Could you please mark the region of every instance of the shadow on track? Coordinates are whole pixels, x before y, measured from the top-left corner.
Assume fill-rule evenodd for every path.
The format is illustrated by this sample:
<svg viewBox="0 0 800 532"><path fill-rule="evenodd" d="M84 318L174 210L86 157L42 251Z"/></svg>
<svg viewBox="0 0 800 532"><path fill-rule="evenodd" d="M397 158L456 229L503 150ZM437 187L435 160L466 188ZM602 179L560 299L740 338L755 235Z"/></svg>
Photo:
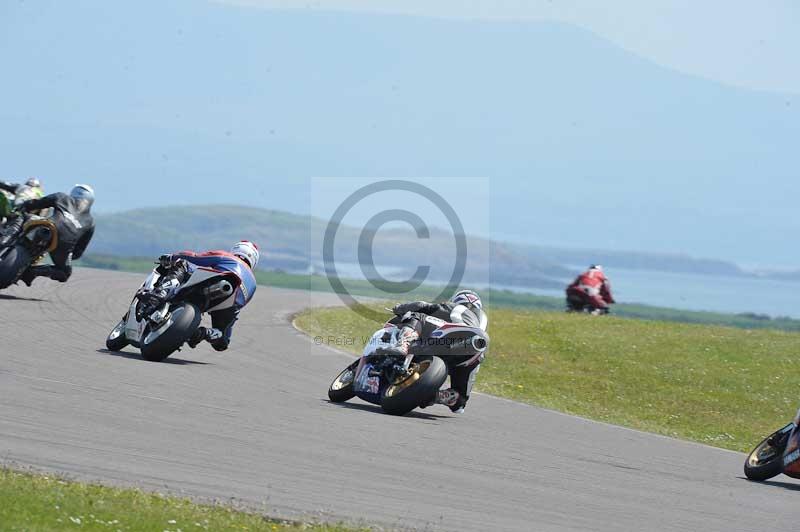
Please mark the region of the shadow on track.
<svg viewBox="0 0 800 532"><path fill-rule="evenodd" d="M205 362L187 360L178 358L171 357L159 362L150 362L143 359L139 354L120 351L112 351L105 349L98 349L96 352L107 355L143 362L150 364L156 364L160 363L162 364L185 365L213 365L213 364Z"/></svg>
<svg viewBox="0 0 800 532"><path fill-rule="evenodd" d="M24 301L27 302L43 302L46 301L41 299L35 298L29 298L19 297L11 295L5 294L0 294L0 300Z"/></svg>
<svg viewBox="0 0 800 532"><path fill-rule="evenodd" d="M327 404L334 405L341 408L372 412L377 414L386 415L379 406L366 403L353 403L347 402L341 403L337 403L327 400L323 400L320 402ZM415 410L403 416L398 417L432 420L445 419L451 418L454 416L442 415L438 415L421 412Z"/></svg>
<svg viewBox="0 0 800 532"><path fill-rule="evenodd" d="M755 481L751 481L745 477L741 476L740 475L739 479L744 480L748 482L752 482L753 484L762 485L774 488L778 488L791 491L800 491L800 483L785 482L781 481L770 480L757 482Z"/></svg>

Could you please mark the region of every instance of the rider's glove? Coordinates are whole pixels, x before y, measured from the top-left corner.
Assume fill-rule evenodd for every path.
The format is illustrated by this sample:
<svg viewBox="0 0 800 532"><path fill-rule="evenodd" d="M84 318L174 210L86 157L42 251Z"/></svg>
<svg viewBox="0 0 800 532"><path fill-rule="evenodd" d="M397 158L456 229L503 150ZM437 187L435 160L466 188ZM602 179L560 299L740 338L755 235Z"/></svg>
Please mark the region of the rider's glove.
<svg viewBox="0 0 800 532"><path fill-rule="evenodd" d="M397 305L393 307L393 311L395 315L400 316L404 315L416 305L413 303L403 303Z"/></svg>
<svg viewBox="0 0 800 532"><path fill-rule="evenodd" d="M398 316L403 316L410 312L419 312L423 307L427 306L427 302L419 301L417 302L413 302L400 304L396 305L393 309L394 314Z"/></svg>

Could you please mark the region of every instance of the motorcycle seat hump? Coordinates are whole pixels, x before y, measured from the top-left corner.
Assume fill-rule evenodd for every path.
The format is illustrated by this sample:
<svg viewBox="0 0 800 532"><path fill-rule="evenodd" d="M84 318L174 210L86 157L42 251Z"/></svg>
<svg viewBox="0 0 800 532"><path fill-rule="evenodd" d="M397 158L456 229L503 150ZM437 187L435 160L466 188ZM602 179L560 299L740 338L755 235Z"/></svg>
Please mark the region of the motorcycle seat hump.
<svg viewBox="0 0 800 532"><path fill-rule="evenodd" d="M178 257L185 260L196 267L209 268L224 273L234 274L239 281L236 296L236 303L238 307L243 307L253 299L257 286L257 282L255 277L249 266L236 256L224 251L212 251L207 253L198 254L191 252L182 252L177 254Z"/></svg>

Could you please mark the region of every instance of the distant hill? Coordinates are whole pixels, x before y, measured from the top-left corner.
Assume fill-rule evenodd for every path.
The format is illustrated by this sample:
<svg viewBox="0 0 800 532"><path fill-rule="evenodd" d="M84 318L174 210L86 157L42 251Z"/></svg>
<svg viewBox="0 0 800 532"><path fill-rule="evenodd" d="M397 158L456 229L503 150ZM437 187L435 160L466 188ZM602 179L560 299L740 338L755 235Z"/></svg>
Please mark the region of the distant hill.
<svg viewBox="0 0 800 532"><path fill-rule="evenodd" d="M263 268L293 271L324 271L321 253L323 236L327 223L316 218L278 211L238 206L210 205L206 206L141 209L99 216L97 234L91 248L91 253L133 257L155 256L172 250L226 248L239 239L249 239L261 244L265 251ZM572 275L570 271L553 263L527 258L503 244L470 237L468 241L469 255L467 280L544 288L558 288L563 284L554 280ZM429 240L420 240L408 230L388 230L379 233L373 249L376 265L389 267L407 278L421 263L431 265L432 279L445 281L453 269L453 235L434 229ZM360 229L340 225L336 236L336 264L357 265Z"/></svg>
<svg viewBox="0 0 800 532"><path fill-rule="evenodd" d="M130 257L155 257L162 253L185 249L227 248L238 239L249 239L260 243L265 252L262 268L298 272L325 272L321 255L322 239L327 223L321 219L279 211L231 205L206 205L140 209L97 216L98 231L90 249L90 253ZM523 246L468 237L469 260L465 281L479 284L491 283L499 286L557 289L578 272L570 265L583 266L589 262L602 262L610 267L721 275L745 275L737 266L720 261L693 259L689 257L633 253L569 250L545 247ZM452 234L433 228L430 240L420 240L410 230L392 229L377 233L373 250L376 266L394 270L399 277L408 278L419 265L431 265L431 280L445 281L452 271L455 253ZM335 247L336 263L341 268L357 271L360 229L344 225L339 227Z"/></svg>

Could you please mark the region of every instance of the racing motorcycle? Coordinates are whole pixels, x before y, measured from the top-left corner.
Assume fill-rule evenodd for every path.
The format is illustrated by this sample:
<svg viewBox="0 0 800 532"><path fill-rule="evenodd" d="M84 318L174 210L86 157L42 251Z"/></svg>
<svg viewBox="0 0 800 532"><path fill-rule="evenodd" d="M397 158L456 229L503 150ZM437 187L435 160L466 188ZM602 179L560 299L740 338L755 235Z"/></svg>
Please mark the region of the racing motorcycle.
<svg viewBox="0 0 800 532"><path fill-rule="evenodd" d="M226 309L234 304L240 280L234 273L217 270L186 263L186 273L176 286L170 286L174 282L174 275L167 279L160 268L156 267L136 293L126 314L107 337L106 346L110 351L119 351L129 345L138 348L145 360L157 362L162 361L181 348L199 327L203 313ZM168 294L164 299L155 295L162 290Z"/></svg>
<svg viewBox="0 0 800 532"><path fill-rule="evenodd" d="M333 380L328 392L329 399L335 403L345 402L354 397L380 406L385 413L393 415L404 415L419 407L425 408L433 403L439 390L447 378L449 365L469 364L484 355L489 345L489 337L482 327L450 323L431 316L425 316L421 338L410 345L408 356L388 355L387 349L397 343L401 317L394 317L372 336L361 357L346 368Z"/></svg>
<svg viewBox="0 0 800 532"><path fill-rule="evenodd" d="M800 410L794 420L765 439L748 455L744 465L744 473L747 478L754 481L764 481L782 473L790 477L800 479Z"/></svg>
<svg viewBox="0 0 800 532"><path fill-rule="evenodd" d="M25 221L20 229L14 235L8 235L8 239L4 246L0 247L0 289L4 289L17 282L27 269L38 262L47 254L55 250L58 245L58 231L54 223L49 219L27 213Z"/></svg>

